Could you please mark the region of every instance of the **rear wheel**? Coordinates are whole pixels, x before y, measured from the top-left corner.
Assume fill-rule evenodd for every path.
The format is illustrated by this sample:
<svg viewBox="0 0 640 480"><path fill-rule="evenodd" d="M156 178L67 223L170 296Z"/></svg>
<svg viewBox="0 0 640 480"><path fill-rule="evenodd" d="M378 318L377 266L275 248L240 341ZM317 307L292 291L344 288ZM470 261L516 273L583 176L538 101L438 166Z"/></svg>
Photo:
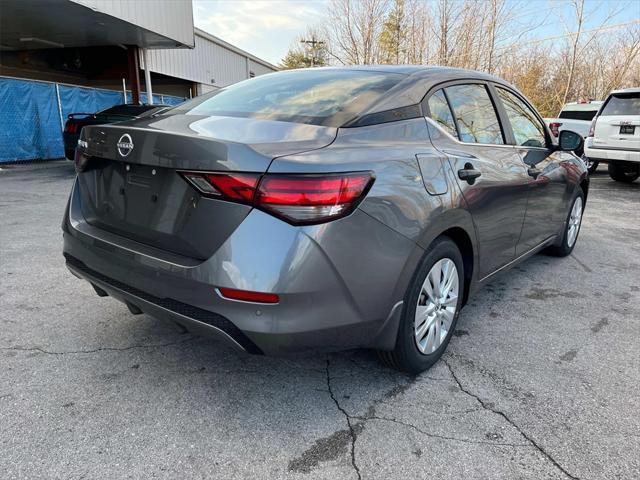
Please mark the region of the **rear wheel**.
<svg viewBox="0 0 640 480"><path fill-rule="evenodd" d="M461 254L456 244L447 237L441 237L432 244L423 257L405 296L403 309L394 350L389 352L379 352L380 357L388 366L410 373L419 373L429 368L440 358L448 344L457 322L464 292L464 268Z"/></svg>
<svg viewBox="0 0 640 480"><path fill-rule="evenodd" d="M635 181L640 175L640 163L620 161L611 161L608 166L608 171L611 178L616 181L628 183Z"/></svg>

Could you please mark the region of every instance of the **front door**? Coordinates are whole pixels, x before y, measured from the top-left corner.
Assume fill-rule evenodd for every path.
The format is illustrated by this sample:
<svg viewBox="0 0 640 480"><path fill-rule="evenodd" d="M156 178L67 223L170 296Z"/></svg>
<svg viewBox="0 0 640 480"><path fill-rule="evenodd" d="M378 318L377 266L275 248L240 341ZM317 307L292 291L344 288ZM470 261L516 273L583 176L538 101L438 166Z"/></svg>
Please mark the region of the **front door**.
<svg viewBox="0 0 640 480"><path fill-rule="evenodd" d="M518 152L529 175L529 194L525 219L520 239L516 251L517 256L533 249L560 232L560 228L567 214L568 203L573 192L568 190L567 175L571 175L576 166L570 162L562 162L562 156L566 155L554 149L538 116L525 102L514 93L500 86L495 86L497 98L504 110Z"/></svg>

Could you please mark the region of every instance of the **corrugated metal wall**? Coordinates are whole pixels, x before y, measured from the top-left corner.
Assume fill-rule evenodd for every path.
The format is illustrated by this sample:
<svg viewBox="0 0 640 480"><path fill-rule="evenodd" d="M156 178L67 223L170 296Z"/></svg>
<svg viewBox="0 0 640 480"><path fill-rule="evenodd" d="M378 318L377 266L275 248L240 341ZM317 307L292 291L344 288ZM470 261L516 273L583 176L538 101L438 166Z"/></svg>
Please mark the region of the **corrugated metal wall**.
<svg viewBox="0 0 640 480"><path fill-rule="evenodd" d="M239 50L217 42L211 36L200 34L196 31L194 49L148 50L149 69L153 72L184 79L209 86L220 88L248 78L248 71L253 71L257 75L276 71L275 67L259 62L256 58L243 53Z"/></svg>
<svg viewBox="0 0 640 480"><path fill-rule="evenodd" d="M121 19L177 41L177 42L193 47L194 41L193 11L191 0L164 0L155 2L138 0L71 0L74 2L104 13Z"/></svg>
<svg viewBox="0 0 640 480"><path fill-rule="evenodd" d="M264 65L256 62L250 59L249 62L249 67L250 71L254 72L256 76L274 72L275 70Z"/></svg>

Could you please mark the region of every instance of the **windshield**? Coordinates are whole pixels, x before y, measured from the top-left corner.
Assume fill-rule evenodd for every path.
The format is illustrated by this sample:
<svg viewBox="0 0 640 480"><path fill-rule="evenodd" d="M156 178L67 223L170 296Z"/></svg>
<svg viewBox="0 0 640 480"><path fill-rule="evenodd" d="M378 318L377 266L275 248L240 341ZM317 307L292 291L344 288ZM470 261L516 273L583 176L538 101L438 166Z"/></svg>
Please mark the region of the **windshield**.
<svg viewBox="0 0 640 480"><path fill-rule="evenodd" d="M249 79L185 103L174 109L170 113L183 113L197 115L215 115L259 118L310 124L332 126L340 126L350 120L404 78L404 74L355 70L330 70L308 69L275 73Z"/></svg>
<svg viewBox="0 0 640 480"><path fill-rule="evenodd" d="M610 97L603 109L601 115L640 115L640 93L631 93L629 94L617 94Z"/></svg>

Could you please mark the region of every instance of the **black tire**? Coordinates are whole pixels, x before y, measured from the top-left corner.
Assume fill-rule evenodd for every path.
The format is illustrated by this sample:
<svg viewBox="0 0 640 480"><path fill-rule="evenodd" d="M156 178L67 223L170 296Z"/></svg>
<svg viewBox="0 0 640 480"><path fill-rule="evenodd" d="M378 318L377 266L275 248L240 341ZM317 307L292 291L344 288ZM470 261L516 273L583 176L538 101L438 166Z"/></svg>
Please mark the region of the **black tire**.
<svg viewBox="0 0 640 480"><path fill-rule="evenodd" d="M412 374L417 374L430 368L441 356L445 350L455 329L464 297L464 265L462 256L457 246L449 237L443 236L435 240L425 253L414 275L406 293L394 350L390 351L379 351L379 356L384 363L392 368ZM446 258L452 260L456 267L458 275L458 296L455 313L449 330L446 337L438 348L430 354L422 354L416 344L414 329L414 322L418 299L421 294L423 284L432 267L440 260Z"/></svg>
<svg viewBox="0 0 640 480"><path fill-rule="evenodd" d="M589 175L591 175L596 172L597 169L599 165L599 161L595 160L591 160L583 154L581 157L587 168Z"/></svg>
<svg viewBox="0 0 640 480"><path fill-rule="evenodd" d="M614 180L619 182L630 183L636 180L640 175L640 163L620 161L610 161L608 167L609 176Z"/></svg>
<svg viewBox="0 0 640 480"><path fill-rule="evenodd" d="M570 219L574 205L580 199L582 203L582 213L583 215L585 202L584 194L581 188L578 187L578 190L570 204L565 223L561 244L552 246L546 249L546 253L554 256L563 257L568 256L574 249L578 239L582 222L582 217L580 220L574 241L570 246L568 239L569 235Z"/></svg>
<svg viewBox="0 0 640 480"><path fill-rule="evenodd" d="M65 157L67 160L74 161L75 151L75 149L65 149Z"/></svg>

